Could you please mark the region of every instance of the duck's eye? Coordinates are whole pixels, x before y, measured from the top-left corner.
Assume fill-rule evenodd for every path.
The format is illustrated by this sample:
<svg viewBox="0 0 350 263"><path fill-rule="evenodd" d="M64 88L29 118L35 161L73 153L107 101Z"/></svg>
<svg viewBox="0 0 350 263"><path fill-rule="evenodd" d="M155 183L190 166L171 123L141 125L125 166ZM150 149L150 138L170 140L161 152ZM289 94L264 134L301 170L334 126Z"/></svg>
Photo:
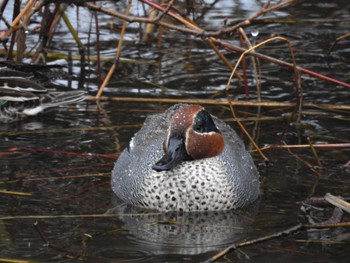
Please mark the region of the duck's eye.
<svg viewBox="0 0 350 263"><path fill-rule="evenodd" d="M203 131L204 133L203 128L203 127L202 123L195 123L194 127L193 128L194 131L202 133Z"/></svg>
<svg viewBox="0 0 350 263"><path fill-rule="evenodd" d="M201 110L203 111L198 112L195 118L193 125L193 130L200 133L204 133L215 132L220 133L220 132L217 128L211 116L206 110Z"/></svg>

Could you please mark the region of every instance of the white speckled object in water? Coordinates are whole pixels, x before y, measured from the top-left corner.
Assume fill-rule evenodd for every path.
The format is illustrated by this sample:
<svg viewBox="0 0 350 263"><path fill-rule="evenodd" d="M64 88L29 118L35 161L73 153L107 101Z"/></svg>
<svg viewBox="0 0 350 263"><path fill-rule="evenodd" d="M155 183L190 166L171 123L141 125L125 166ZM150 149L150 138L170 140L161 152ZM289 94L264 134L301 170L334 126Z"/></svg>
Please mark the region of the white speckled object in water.
<svg viewBox="0 0 350 263"><path fill-rule="evenodd" d="M112 187L117 196L125 202L136 206L165 211L191 211L224 210L242 208L251 204L258 199L260 190L259 175L251 157L246 151L243 143L232 128L217 118L212 116L203 108L197 105L177 104L170 108L163 114L152 115L146 119L143 127L135 135L128 148L123 151L116 163L112 173Z"/></svg>

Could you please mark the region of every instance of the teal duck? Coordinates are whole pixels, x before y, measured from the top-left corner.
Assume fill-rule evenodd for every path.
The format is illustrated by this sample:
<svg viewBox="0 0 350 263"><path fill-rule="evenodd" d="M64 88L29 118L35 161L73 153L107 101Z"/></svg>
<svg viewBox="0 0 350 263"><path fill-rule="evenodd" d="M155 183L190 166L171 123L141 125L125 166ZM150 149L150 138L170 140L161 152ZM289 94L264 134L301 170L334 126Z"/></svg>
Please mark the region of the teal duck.
<svg viewBox="0 0 350 263"><path fill-rule="evenodd" d="M198 105L176 104L163 113L149 116L142 127L131 140L129 147L124 150L115 164L112 174L112 188L117 197L124 202L135 206L163 211L205 211L237 209L247 207L258 199L260 191L259 174L250 155L246 150L242 141L231 127L217 118L211 115L202 107Z"/></svg>

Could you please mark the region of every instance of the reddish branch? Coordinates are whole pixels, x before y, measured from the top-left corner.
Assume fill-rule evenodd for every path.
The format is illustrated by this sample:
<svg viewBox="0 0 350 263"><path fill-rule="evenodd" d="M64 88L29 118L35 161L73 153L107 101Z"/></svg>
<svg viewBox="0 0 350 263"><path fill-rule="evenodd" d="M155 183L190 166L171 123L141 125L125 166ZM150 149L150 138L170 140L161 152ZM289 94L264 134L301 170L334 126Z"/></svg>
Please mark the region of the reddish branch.
<svg viewBox="0 0 350 263"><path fill-rule="evenodd" d="M32 148L20 147L12 147L14 148L9 148L8 151L15 154L19 154L23 152L46 153L57 154L84 158L87 157L91 158L93 157L97 157L111 159L117 159L119 155L115 154L107 154L89 153L85 153L73 152L57 150L49 149Z"/></svg>

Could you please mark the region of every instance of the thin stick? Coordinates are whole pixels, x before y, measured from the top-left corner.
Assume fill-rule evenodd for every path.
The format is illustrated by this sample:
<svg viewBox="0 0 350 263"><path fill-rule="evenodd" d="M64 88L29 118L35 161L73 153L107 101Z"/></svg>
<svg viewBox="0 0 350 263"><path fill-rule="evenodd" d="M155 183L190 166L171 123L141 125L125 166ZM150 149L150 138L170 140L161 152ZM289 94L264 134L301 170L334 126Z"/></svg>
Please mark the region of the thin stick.
<svg viewBox="0 0 350 263"><path fill-rule="evenodd" d="M257 98L258 101L262 101L261 92L261 75L260 77L261 70L258 71L257 66L259 65L260 68L260 64L258 60L258 59L253 56L251 56L252 65L253 69L253 74L256 82ZM247 36L243 28L239 28L240 35L241 35L247 44L249 48L252 48L253 45ZM247 97L249 93L248 88L247 78L245 78L245 83L246 95ZM243 69L245 69L244 75L246 76L247 75L245 67L246 67L245 62L245 60L242 60L242 65ZM255 52L253 48L251 52L253 53Z"/></svg>
<svg viewBox="0 0 350 263"><path fill-rule="evenodd" d="M178 103L191 103L196 104L219 105L230 105L227 101L211 99L187 99L165 98L149 98L127 97L101 97L97 100L104 101L131 102L157 103L172 103L170 104ZM258 107L262 106L267 107L281 107L292 108L296 106L296 103L290 102L268 102L246 101L232 101L231 104L239 106L247 106ZM314 108L328 110L350 110L350 105L338 105L322 104L304 103L303 106L305 108ZM91 101L95 101L97 97L91 96L87 96L85 100Z"/></svg>
<svg viewBox="0 0 350 263"><path fill-rule="evenodd" d="M84 157L93 158L93 157L100 158L115 159L119 156L115 154L107 154L89 153L73 152L57 150L49 149L44 149L46 148L40 149L35 148L17 147L12 147L14 148L9 148L8 151L21 152L42 152L54 154L66 155L78 157Z"/></svg>
<svg viewBox="0 0 350 263"><path fill-rule="evenodd" d="M61 5L59 8L59 12L65 23L77 44L80 51L84 46L84 45L80 39L77 32L74 28L69 19L65 13L65 12Z"/></svg>
<svg viewBox="0 0 350 263"><path fill-rule="evenodd" d="M97 96L96 94L96 99L99 99L105 87L109 81L111 77L115 71L119 62L121 51L124 35L125 34L127 21L125 20L124 19L122 29L120 34L120 38L118 43L117 50L116 54L115 61L110 69L101 86L98 91ZM132 0L129 0L128 3L127 9L125 13L126 16L128 16L130 11L131 5Z"/></svg>
<svg viewBox="0 0 350 263"><path fill-rule="evenodd" d="M93 219L98 218L122 217L132 217L141 216L139 217L146 216L153 216L160 215L163 213L157 212L147 212L143 213L139 213L119 214L105 214L107 213L99 214L69 214L63 215L65 214L57 215L37 215L17 216L0 216L0 220L23 220L30 219L28 220L39 219L52 219L73 218L89 218Z"/></svg>
<svg viewBox="0 0 350 263"><path fill-rule="evenodd" d="M226 88L226 96L230 106L231 112L235 119L237 119L232 102L230 98L229 90L230 84L239 64L245 56L247 54L253 51L257 48L269 42L276 40L283 40L287 42L289 47L291 51L291 55L294 66L295 71L294 69L295 74L297 74L295 60L293 52L291 46L289 42L286 38L280 37L276 37L269 39L262 42L244 51L241 55L232 71L231 75L227 83ZM252 143L259 153L262 158L266 161L268 161L268 159L259 148L259 147L254 140L246 130L242 123L238 120L237 122L246 135Z"/></svg>
<svg viewBox="0 0 350 263"><path fill-rule="evenodd" d="M111 172L102 173L86 174L79 175L73 176L61 176L42 178L36 178L26 179L25 182L40 181L47 181L58 180L75 179L84 179L92 177L109 177L111 176ZM1 190L0 192L1 194ZM109 185L109 182L108 183Z"/></svg>
<svg viewBox="0 0 350 263"><path fill-rule="evenodd" d="M350 222L342 222L338 223L334 223L304 224L298 224L292 227L282 231L258 238L252 240L244 241L240 243L236 244L233 244L220 252L213 256L209 259L203 262L207 263L212 262L213 262L225 256L232 251L233 251L239 248L244 247L255 244L274 239L280 237L293 234L303 229L324 228L350 227Z"/></svg>
<svg viewBox="0 0 350 263"><path fill-rule="evenodd" d="M30 0L23 9L20 13L13 21L11 24L11 27L15 27L19 22L22 17L26 15L27 11L29 11L33 6L36 2L36 0Z"/></svg>
<svg viewBox="0 0 350 263"><path fill-rule="evenodd" d="M311 146L307 144L302 144L300 145L272 145L261 148L259 149L262 150L281 149L299 149L308 148ZM348 148L350 147L350 143L341 143L339 144L313 144L313 147L316 148Z"/></svg>
<svg viewBox="0 0 350 263"><path fill-rule="evenodd" d="M17 135L15 136L26 134L38 134L59 133L75 132L90 131L105 131L119 129L121 129L140 128L140 124L128 124L124 125L113 125L109 126L83 127L76 128L58 129L37 130L32 130L12 131L0 131L0 136L12 136Z"/></svg>
<svg viewBox="0 0 350 263"><path fill-rule="evenodd" d="M291 148L287 148L288 152L294 157L298 160L303 163L313 172L319 177L323 176L308 162L302 158L297 154L293 152L292 152Z"/></svg>
<svg viewBox="0 0 350 263"><path fill-rule="evenodd" d="M315 148L313 143L312 142L310 137L307 138L307 139L309 143L310 147L311 150L317 162L318 166L322 167L322 164Z"/></svg>
<svg viewBox="0 0 350 263"><path fill-rule="evenodd" d="M16 195L25 196L32 196L32 194L30 193L20 192L14 191L0 190L0 194Z"/></svg>
<svg viewBox="0 0 350 263"><path fill-rule="evenodd" d="M204 262L213 262L221 258L226 255L230 252L239 248L247 246L254 244L260 243L264 241L275 239L275 238L284 236L285 235L289 235L296 232L300 230L304 227L303 224L299 224L287 229L270 235L255 239L247 241L242 242L237 244L233 244L217 254L212 257L208 260Z"/></svg>

